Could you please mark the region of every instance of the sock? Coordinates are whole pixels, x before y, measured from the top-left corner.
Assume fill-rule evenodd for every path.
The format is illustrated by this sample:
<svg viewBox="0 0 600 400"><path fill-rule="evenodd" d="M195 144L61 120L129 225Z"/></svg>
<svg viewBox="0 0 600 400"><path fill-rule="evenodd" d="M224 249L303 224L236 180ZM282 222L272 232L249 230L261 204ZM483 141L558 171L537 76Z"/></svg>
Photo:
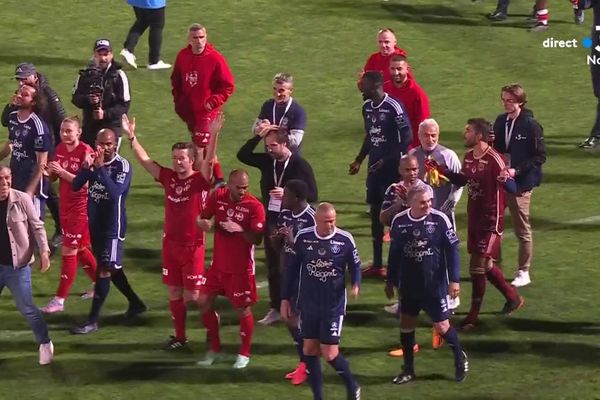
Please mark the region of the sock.
<svg viewBox="0 0 600 400"><path fill-rule="evenodd" d="M495 264L486 274L487 279L503 294L507 301L513 301L518 297L516 290L509 284L506 281L503 274Z"/></svg>
<svg viewBox="0 0 600 400"><path fill-rule="evenodd" d="M135 305L135 306L144 304L141 300L133 290L129 284L126 275L122 269L117 269L111 274L111 278L112 282L122 294L126 297L129 302L129 306Z"/></svg>
<svg viewBox="0 0 600 400"><path fill-rule="evenodd" d="M446 342L451 348L453 352L454 356L455 365L458 365L463 359L463 355L462 348L459 341L456 329L451 325L447 332L443 335L442 335Z"/></svg>
<svg viewBox="0 0 600 400"><path fill-rule="evenodd" d="M92 282L95 282L96 278L96 274L97 264L96 260L92 253L88 248L84 248L83 250L78 252L77 257L79 264L83 266L83 269Z"/></svg>
<svg viewBox="0 0 600 400"><path fill-rule="evenodd" d="M414 356L413 349L415 342L415 331L413 330L409 332L401 332L400 336L401 338L401 344L403 349L404 365L404 372L414 374Z"/></svg>
<svg viewBox="0 0 600 400"><path fill-rule="evenodd" d="M74 255L67 255L69 256L62 255L62 261L61 272L59 284L56 294L56 296L64 299L68 297L69 291L74 281L77 274L77 257Z"/></svg>
<svg viewBox="0 0 600 400"><path fill-rule="evenodd" d="M89 315L88 322L96 323L98 320L100 311L107 296L109 292L111 279L108 277L97 277L94 296L92 302L92 307Z"/></svg>
<svg viewBox="0 0 600 400"><path fill-rule="evenodd" d="M319 356L313 356L305 355L305 357L307 368L307 379L311 387L313 394L313 400L323 400L323 379L320 362Z"/></svg>
<svg viewBox="0 0 600 400"><path fill-rule="evenodd" d="M186 335L186 315L187 317L185 302L184 304L183 297L177 300L173 300L169 301L169 306L175 332L175 339L185 342L187 338Z"/></svg>
<svg viewBox="0 0 600 400"><path fill-rule="evenodd" d="M223 173L221 168L220 163L217 159L214 163L213 168L214 179L217 180L223 180L224 178Z"/></svg>
<svg viewBox="0 0 600 400"><path fill-rule="evenodd" d="M239 354L248 357L250 356L251 348L251 344L254 327L254 322L253 313L248 313L250 314L240 316L239 321L240 325L240 329L241 345Z"/></svg>
<svg viewBox="0 0 600 400"><path fill-rule="evenodd" d="M211 351L216 352L221 352L221 346L219 334L219 319L218 315L215 310L210 310L202 315L203 324L207 330L207 336L210 346Z"/></svg>
<svg viewBox="0 0 600 400"><path fill-rule="evenodd" d="M471 303L471 307L467 319L473 323L477 321L480 311L481 306L486 289L486 280L485 275L481 274L471 274L472 288Z"/></svg>
<svg viewBox="0 0 600 400"><path fill-rule="evenodd" d="M297 327L288 327L290 334L293 339L299 358L300 363L301 362L305 362L303 350L303 340L301 336L300 329Z"/></svg>
<svg viewBox="0 0 600 400"><path fill-rule="evenodd" d="M382 258L382 252L383 244L382 240L377 239L373 239L373 266L376 267L382 267L383 263Z"/></svg>
<svg viewBox="0 0 600 400"><path fill-rule="evenodd" d="M536 20L538 24L548 25L549 14L548 9L541 9L536 11Z"/></svg>
<svg viewBox="0 0 600 400"><path fill-rule="evenodd" d="M343 380L346 386L348 393L353 393L356 389L358 385L352 374L348 363L341 353L337 353L339 354L332 360L328 363L333 367L336 372Z"/></svg>

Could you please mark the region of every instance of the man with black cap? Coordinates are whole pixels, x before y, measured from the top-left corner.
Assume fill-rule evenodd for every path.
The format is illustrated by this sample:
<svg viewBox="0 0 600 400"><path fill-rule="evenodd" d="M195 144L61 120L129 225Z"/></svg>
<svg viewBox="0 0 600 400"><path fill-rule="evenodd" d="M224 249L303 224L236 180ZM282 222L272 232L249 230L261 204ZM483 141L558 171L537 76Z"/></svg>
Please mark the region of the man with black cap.
<svg viewBox="0 0 600 400"><path fill-rule="evenodd" d="M58 95L50 86L46 76L38 72L34 64L25 62L17 65L15 72L15 78L20 87L26 84L39 88L39 95L45 105L39 111L39 117L46 122L50 135L53 139L55 145L60 143L60 126L63 120L66 116L66 112ZM46 203L52 215L55 225L55 232L50 241L51 248L53 249L61 244L62 238L58 203L56 195L51 185L48 185L48 196ZM1 122L4 127L8 127L8 118L10 113L18 109L16 102L17 90L10 101L5 107L2 113ZM52 149L50 152L50 159L52 156Z"/></svg>
<svg viewBox="0 0 600 400"><path fill-rule="evenodd" d="M86 69L81 70L73 91L72 102L75 106L83 110L82 141L94 147L97 131L108 127L118 135L120 145L121 121L122 115L128 112L131 100L128 79L120 64L114 61L111 43L108 39L99 39L95 41L93 49L94 53L91 61Z"/></svg>

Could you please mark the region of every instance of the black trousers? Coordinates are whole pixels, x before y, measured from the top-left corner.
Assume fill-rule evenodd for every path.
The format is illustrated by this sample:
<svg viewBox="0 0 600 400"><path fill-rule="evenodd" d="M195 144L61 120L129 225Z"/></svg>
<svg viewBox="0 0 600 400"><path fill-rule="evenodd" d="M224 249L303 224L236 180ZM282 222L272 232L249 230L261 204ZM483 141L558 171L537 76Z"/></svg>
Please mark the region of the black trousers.
<svg viewBox="0 0 600 400"><path fill-rule="evenodd" d="M282 282L281 277L282 276L280 262L281 261L280 252L278 252L270 238L271 231L276 227L270 223L265 231L264 242L269 289L270 307L278 311L280 310Z"/></svg>
<svg viewBox="0 0 600 400"><path fill-rule="evenodd" d="M162 33L165 23L165 7L157 9L148 9L133 7L135 13L136 19L130 29L124 44L124 48L133 53L141 35L149 28L149 64L154 64L160 60L160 51L162 43Z"/></svg>

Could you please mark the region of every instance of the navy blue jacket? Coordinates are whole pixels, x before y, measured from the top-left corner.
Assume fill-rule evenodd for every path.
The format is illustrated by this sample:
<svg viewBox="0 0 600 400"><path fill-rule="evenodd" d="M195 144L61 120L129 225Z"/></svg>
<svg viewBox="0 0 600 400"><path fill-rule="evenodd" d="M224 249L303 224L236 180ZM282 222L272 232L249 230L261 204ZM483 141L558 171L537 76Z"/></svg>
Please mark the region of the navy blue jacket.
<svg viewBox="0 0 600 400"><path fill-rule="evenodd" d="M515 179L518 191L521 192L530 191L535 187L540 185L542 180L542 165L546 160L546 155L543 132L542 126L535 120L531 111L527 109L523 109L512 125L512 121L507 121L507 114L505 113L498 116L494 124L494 132L495 136L494 147L499 153L510 155L510 167L515 169ZM507 127L513 126L510 142L507 149L505 136Z"/></svg>

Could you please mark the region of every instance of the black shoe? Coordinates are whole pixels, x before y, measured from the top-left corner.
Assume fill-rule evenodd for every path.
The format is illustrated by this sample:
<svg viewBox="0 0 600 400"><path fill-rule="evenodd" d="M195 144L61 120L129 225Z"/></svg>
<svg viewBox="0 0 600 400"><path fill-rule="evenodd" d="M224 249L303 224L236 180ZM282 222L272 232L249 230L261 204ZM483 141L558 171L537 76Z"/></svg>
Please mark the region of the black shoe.
<svg viewBox="0 0 600 400"><path fill-rule="evenodd" d="M543 32L547 30L548 30L548 23L545 23L537 22L534 26L529 29L530 32Z"/></svg>
<svg viewBox="0 0 600 400"><path fill-rule="evenodd" d="M63 239L62 233L58 231L56 231L50 240L50 243L49 243L51 246L58 247L62 245Z"/></svg>
<svg viewBox="0 0 600 400"><path fill-rule="evenodd" d="M600 138L592 136L586 139L577 146L582 149L589 150L596 148L600 143Z"/></svg>
<svg viewBox="0 0 600 400"><path fill-rule="evenodd" d="M402 372L394 378L393 378L392 382L395 384L405 384L410 382L416 378L416 375L412 372L408 372L403 369L403 372Z"/></svg>
<svg viewBox="0 0 600 400"><path fill-rule="evenodd" d="M468 358L465 352L463 351L462 353L463 357L459 364L456 365L455 374L455 379L457 382L461 382L465 380L466 376L469 371L469 363Z"/></svg>
<svg viewBox="0 0 600 400"><path fill-rule="evenodd" d="M348 400L360 400L361 398L361 390L360 386L357 386L352 392L348 393Z"/></svg>
<svg viewBox="0 0 600 400"><path fill-rule="evenodd" d="M147 311L147 307L145 304L141 303L142 304L138 304L130 305L127 310L123 315L127 319L133 318Z"/></svg>
<svg viewBox="0 0 600 400"><path fill-rule="evenodd" d="M497 10L488 15L487 18L492 21L503 21L507 19L507 15L506 12L505 12Z"/></svg>
<svg viewBox="0 0 600 400"><path fill-rule="evenodd" d="M98 330L98 324L94 322L90 322L88 321L82 325L72 328L70 331L71 334L88 334L94 332Z"/></svg>
<svg viewBox="0 0 600 400"><path fill-rule="evenodd" d="M525 302L524 298L521 296L519 296L514 300L506 302L502 309L500 313L505 315L509 315L523 306Z"/></svg>
<svg viewBox="0 0 600 400"><path fill-rule="evenodd" d="M188 340L183 341L178 339L171 335L169 340L166 344L161 347L162 350L169 351L182 349L187 347Z"/></svg>

